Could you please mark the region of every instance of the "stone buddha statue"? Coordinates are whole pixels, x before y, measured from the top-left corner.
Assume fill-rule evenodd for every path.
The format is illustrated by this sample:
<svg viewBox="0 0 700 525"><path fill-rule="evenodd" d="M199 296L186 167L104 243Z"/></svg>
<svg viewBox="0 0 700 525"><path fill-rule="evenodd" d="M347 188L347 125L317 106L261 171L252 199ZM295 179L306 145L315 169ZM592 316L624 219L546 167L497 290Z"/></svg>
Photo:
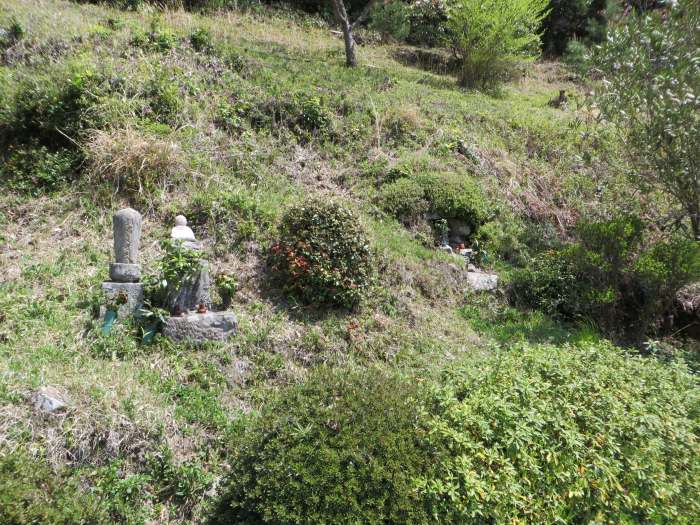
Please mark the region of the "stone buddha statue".
<svg viewBox="0 0 700 525"><path fill-rule="evenodd" d="M192 229L187 226L187 219L182 215L178 215L175 219L175 227L171 231L171 237L173 240L177 240L185 242L196 242L196 239Z"/></svg>

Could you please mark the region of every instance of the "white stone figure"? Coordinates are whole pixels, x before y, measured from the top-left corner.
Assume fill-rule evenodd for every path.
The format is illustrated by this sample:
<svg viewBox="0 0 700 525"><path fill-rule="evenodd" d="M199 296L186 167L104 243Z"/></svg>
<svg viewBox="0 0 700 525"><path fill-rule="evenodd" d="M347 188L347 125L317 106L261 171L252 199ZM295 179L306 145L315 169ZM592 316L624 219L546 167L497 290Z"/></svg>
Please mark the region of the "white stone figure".
<svg viewBox="0 0 700 525"><path fill-rule="evenodd" d="M175 219L175 227L171 231L171 237L173 240L177 240L185 242L196 242L196 239L192 229L187 226L187 219L182 215L178 215Z"/></svg>

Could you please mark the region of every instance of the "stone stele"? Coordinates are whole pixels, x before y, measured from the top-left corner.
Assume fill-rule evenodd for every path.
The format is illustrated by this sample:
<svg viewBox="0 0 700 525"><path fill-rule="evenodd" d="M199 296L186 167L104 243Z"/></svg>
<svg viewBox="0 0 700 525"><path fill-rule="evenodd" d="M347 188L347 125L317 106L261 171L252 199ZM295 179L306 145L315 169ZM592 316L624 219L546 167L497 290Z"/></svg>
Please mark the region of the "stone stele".
<svg viewBox="0 0 700 525"><path fill-rule="evenodd" d="M138 264L138 255L142 225L141 215L137 211L130 208L119 210L113 217L114 244L115 262L110 265L110 279L115 282L137 282L140 278L140 267Z"/></svg>
<svg viewBox="0 0 700 525"><path fill-rule="evenodd" d="M207 341L224 341L235 334L237 329L237 319L234 313L228 312L209 312L204 314L192 313L187 315L170 317L165 320L163 331L163 335L174 341L188 341L196 343L201 343Z"/></svg>
<svg viewBox="0 0 700 525"><path fill-rule="evenodd" d="M212 307L211 290L211 279L208 260L200 260L201 268L195 275L181 283L179 287L168 287L166 302L171 312L179 311L184 312L196 309L201 302L208 309Z"/></svg>
<svg viewBox="0 0 700 525"><path fill-rule="evenodd" d="M113 216L114 242L115 260L119 263L138 264L138 255L142 224L141 215L135 210L130 208L126 208L119 211Z"/></svg>

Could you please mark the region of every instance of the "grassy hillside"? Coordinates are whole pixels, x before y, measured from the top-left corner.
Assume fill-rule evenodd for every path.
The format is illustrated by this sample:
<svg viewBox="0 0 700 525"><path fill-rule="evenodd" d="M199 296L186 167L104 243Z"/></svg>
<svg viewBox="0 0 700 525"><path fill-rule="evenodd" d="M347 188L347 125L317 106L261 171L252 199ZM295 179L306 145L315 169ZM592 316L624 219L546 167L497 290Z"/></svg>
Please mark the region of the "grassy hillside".
<svg viewBox="0 0 700 525"><path fill-rule="evenodd" d="M321 366L362 374L377 369L421 382L437 378L453 363L475 363L500 352L542 344L552 353L599 342L595 328L564 326L539 313L515 310L499 295L477 295L466 292L466 264L435 249L430 223L418 220L403 224L382 209L382 187L399 176L431 172L475 180L491 221L484 229L491 265L505 278L526 253L555 245L579 217L602 214L636 191L620 182L625 166L608 131L594 127L584 88L556 62L527 64L522 80L492 94L461 90L451 74L438 74L412 64L420 51L367 39L359 49L360 67L345 69L342 42L319 20L281 11L228 12L207 16L178 11L137 13L57 0L0 0L0 28L19 23L25 35L0 53L0 142L4 148L0 225L0 452L4 458L0 471L0 503L11 510L13 501L34 501L7 519L20 524L45 501L76 512L74 518L43 516L44 522L204 523L208 519L246 428L282 392ZM240 331L230 343L193 347L157 338L153 345L142 345L137 327L124 322L105 338L95 314L111 257L112 212L129 204L145 216L141 256L144 272L153 272L175 215L182 212L204 244L215 273L235 275L239 285L231 307L239 317ZM369 297L354 311L310 307L289 300L269 277L265 264L284 209L311 193L337 198L358 212L376 256L378 272ZM42 385L53 385L68 394L70 409L59 415L41 415L32 408L31 395ZM571 95L565 111L546 104L564 88ZM631 205L644 212L649 198L660 208L665 201L652 194ZM40 482L46 496L31 496ZM90 488L82 500L75 487Z"/></svg>

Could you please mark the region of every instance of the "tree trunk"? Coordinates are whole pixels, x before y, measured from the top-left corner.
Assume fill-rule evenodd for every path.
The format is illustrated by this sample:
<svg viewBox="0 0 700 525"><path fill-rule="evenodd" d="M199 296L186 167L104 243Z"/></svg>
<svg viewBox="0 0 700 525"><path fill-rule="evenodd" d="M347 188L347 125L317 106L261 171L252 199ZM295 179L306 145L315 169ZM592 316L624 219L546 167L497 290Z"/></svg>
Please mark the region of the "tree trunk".
<svg viewBox="0 0 700 525"><path fill-rule="evenodd" d="M700 213L697 208L696 210L691 210L690 214L690 218L692 231L693 236L696 241L700 242Z"/></svg>
<svg viewBox="0 0 700 525"><path fill-rule="evenodd" d="M333 5L334 12L337 19L341 26L345 43L346 63L346 67L355 67L357 64L356 52L355 50L356 46L352 31L353 28L346 10L344 4L343 0L331 0Z"/></svg>

